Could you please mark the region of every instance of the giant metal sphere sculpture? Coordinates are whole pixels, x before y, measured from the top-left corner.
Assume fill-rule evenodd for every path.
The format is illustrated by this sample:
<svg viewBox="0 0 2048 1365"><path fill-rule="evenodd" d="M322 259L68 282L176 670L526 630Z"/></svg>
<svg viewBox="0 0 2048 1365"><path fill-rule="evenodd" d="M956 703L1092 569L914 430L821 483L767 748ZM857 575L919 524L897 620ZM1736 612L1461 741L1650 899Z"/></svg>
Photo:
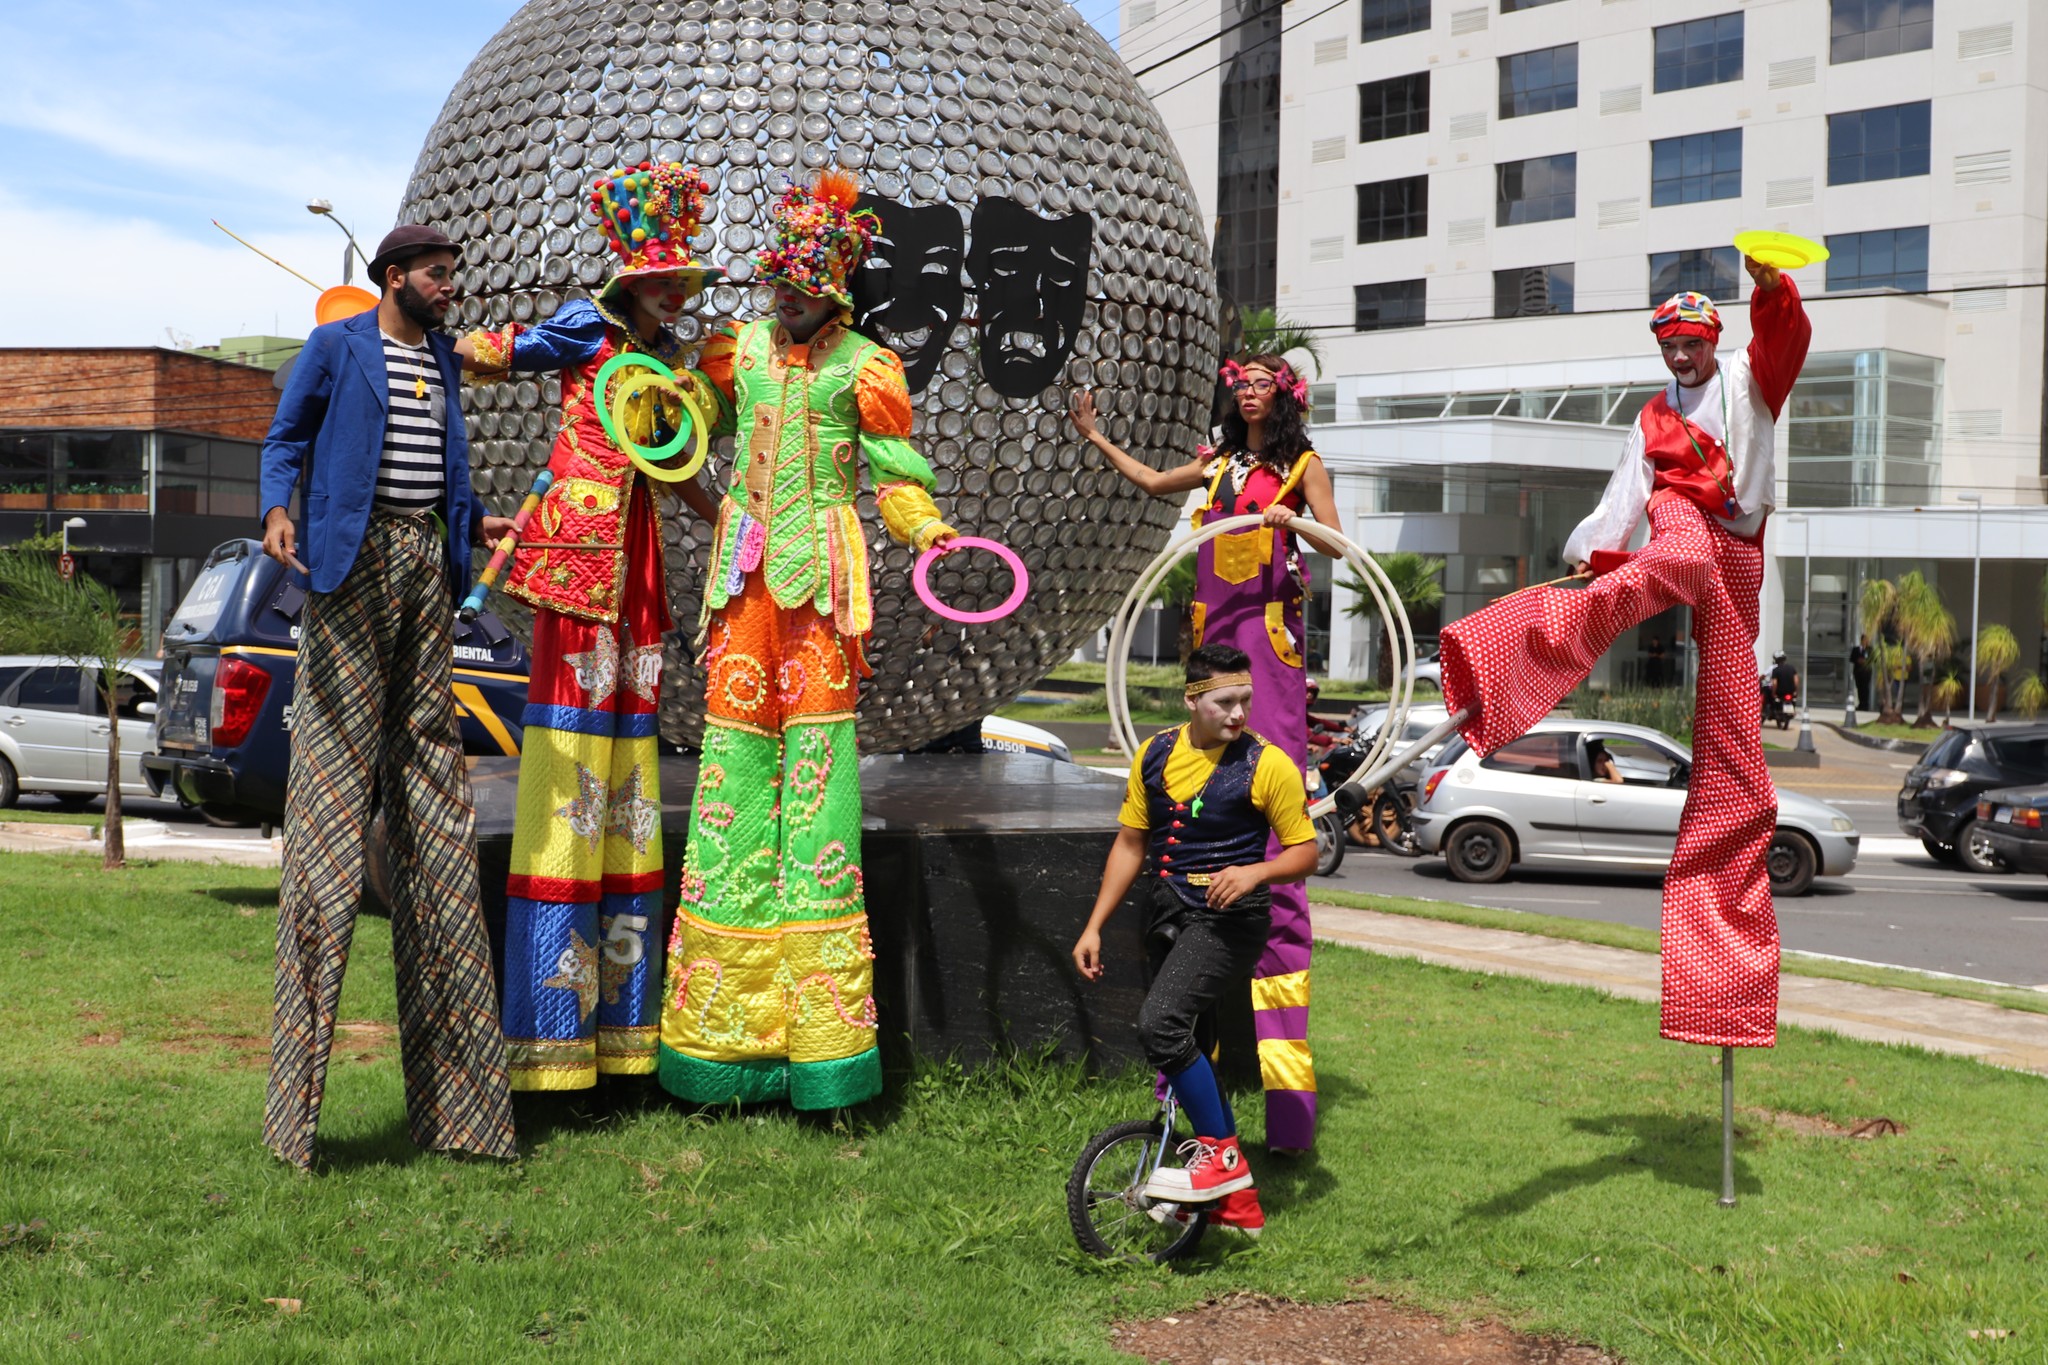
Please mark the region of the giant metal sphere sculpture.
<svg viewBox="0 0 2048 1365"><path fill-rule="evenodd" d="M884 334L911 361L918 414L914 441L935 467L940 509L960 531L1009 543L1027 562L1033 591L1018 612L996 625L946 628L913 593L910 552L888 541L866 493L860 511L872 535L876 621L860 715L864 748L909 748L966 725L1018 695L1102 626L1177 518L1177 504L1140 495L1073 435L1064 410L1073 385L1095 385L1105 433L1154 467L1188 458L1207 427L1219 340L1213 276L1195 197L1162 123L1116 55L1071 7L1056 0L827 3L823 0L530 0L482 50L457 84L421 150L400 217L437 226L464 245L461 327L537 321L602 284L610 265L584 205L592 175L619 163L677 159L701 166L713 187L696 254L730 268L734 282L709 290L681 330L695 341L713 318L756 316L766 299L747 262L762 240L768 205L792 181L830 164L856 170L869 194L911 210L885 222L885 235L937 205L960 218L938 222L937 276L954 269L958 283L927 333ZM467 393L476 487L494 508L511 511L551 449L559 387L551 377ZM1033 319L1012 290L1006 316L982 223L1006 222L1011 239L1059 236L1066 218L1087 243L1086 302L1073 327ZM703 675L690 660L710 531L678 507L665 513L666 569L678 631L668 650L662 733L687 744L701 735ZM934 570L933 588L956 607L991 608L1007 593L1008 576L984 556L965 555ZM729 466L719 458L709 475L722 490ZM1016 377L1042 372L1022 395Z"/></svg>

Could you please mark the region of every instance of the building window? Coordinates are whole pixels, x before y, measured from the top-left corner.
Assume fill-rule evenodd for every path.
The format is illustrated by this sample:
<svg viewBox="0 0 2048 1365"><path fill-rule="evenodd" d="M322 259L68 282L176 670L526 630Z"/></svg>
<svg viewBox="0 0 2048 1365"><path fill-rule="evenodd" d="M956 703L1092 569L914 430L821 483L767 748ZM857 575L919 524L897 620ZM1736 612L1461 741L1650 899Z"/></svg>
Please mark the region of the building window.
<svg viewBox="0 0 2048 1365"><path fill-rule="evenodd" d="M150 485L147 467L147 433L127 429L123 431L0 431L0 509L23 511L149 511Z"/></svg>
<svg viewBox="0 0 2048 1365"><path fill-rule="evenodd" d="M1739 80L1743 72L1743 17L1739 12L1657 27L1654 31L1654 91L1660 93Z"/></svg>
<svg viewBox="0 0 2048 1365"><path fill-rule="evenodd" d="M1827 263L1826 288L1829 292L1886 288L1923 292L1927 286L1929 228L1921 226L1827 236L1826 244L1831 256Z"/></svg>
<svg viewBox="0 0 2048 1365"><path fill-rule="evenodd" d="M1503 119L1572 108L1577 105L1577 44L1559 46L1499 58L1499 117Z"/></svg>
<svg viewBox="0 0 2048 1365"><path fill-rule="evenodd" d="M255 520L258 516L260 446L254 443L217 439L167 432L160 437L157 485L157 512L169 515L200 515Z"/></svg>
<svg viewBox="0 0 2048 1365"><path fill-rule="evenodd" d="M1365 143L1427 132L1429 127L1430 81L1427 71L1359 85L1359 142Z"/></svg>
<svg viewBox="0 0 2048 1365"><path fill-rule="evenodd" d="M1574 217L1576 212L1576 152L1498 164L1496 168L1497 192L1496 226L1506 226Z"/></svg>
<svg viewBox="0 0 2048 1365"><path fill-rule="evenodd" d="M1425 281L1421 279L1354 286L1355 330L1364 331L1422 326L1425 320Z"/></svg>
<svg viewBox="0 0 2048 1365"><path fill-rule="evenodd" d="M1568 263L1499 270L1494 272L1494 318L1504 318L1571 313L1573 309L1575 266Z"/></svg>
<svg viewBox="0 0 2048 1365"><path fill-rule="evenodd" d="M1933 0L1832 0L1831 41L1831 63L1844 63L1931 48Z"/></svg>
<svg viewBox="0 0 2048 1365"><path fill-rule="evenodd" d="M1557 0L1500 0L1500 12L1504 14L1531 9L1557 2Z"/></svg>
<svg viewBox="0 0 2048 1365"><path fill-rule="evenodd" d="M1829 159L1828 182L1831 186L1929 174L1931 131L1931 101L1918 102L1829 115Z"/></svg>
<svg viewBox="0 0 2048 1365"><path fill-rule="evenodd" d="M1357 186L1357 241L1362 244L1421 237L1427 235L1428 176L1415 176Z"/></svg>
<svg viewBox="0 0 2048 1365"><path fill-rule="evenodd" d="M1651 280L1649 305L1654 308L1678 292L1692 290L1722 302L1734 298L1738 291L1739 256L1735 248L1730 246L1650 254L1649 260Z"/></svg>
<svg viewBox="0 0 2048 1365"><path fill-rule="evenodd" d="M1337 422L1337 388L1335 382L1324 382L1309 385L1310 424L1327 424Z"/></svg>
<svg viewBox="0 0 2048 1365"><path fill-rule="evenodd" d="M1741 196L1742 134L1739 128L1652 141L1652 207L1658 207L1737 197Z"/></svg>
<svg viewBox="0 0 2048 1365"><path fill-rule="evenodd" d="M1362 0L1361 40L1367 42L1427 30L1431 21L1431 8L1429 0Z"/></svg>
<svg viewBox="0 0 2048 1365"><path fill-rule="evenodd" d="M1943 361L1894 350L1810 354L1784 411L1788 457L1786 472L1792 506L1913 506L1927 503L1931 490L1939 485Z"/></svg>

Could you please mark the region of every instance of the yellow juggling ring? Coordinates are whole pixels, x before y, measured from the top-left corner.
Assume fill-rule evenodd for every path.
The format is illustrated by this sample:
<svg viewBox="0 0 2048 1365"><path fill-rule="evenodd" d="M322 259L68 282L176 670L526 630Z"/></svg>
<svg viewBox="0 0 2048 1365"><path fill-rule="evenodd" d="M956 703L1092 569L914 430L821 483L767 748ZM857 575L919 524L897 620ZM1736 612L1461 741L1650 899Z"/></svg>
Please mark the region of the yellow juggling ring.
<svg viewBox="0 0 2048 1365"><path fill-rule="evenodd" d="M703 466L707 458L709 419L693 395L684 389L673 376L648 369L623 379L612 397L609 406L610 423L618 443L634 464L651 478L667 482L679 482L693 477ZM632 398L650 388L671 395L678 401L685 426L673 439L678 446L688 439L692 444L691 454L679 465L667 464L626 435L627 405Z"/></svg>

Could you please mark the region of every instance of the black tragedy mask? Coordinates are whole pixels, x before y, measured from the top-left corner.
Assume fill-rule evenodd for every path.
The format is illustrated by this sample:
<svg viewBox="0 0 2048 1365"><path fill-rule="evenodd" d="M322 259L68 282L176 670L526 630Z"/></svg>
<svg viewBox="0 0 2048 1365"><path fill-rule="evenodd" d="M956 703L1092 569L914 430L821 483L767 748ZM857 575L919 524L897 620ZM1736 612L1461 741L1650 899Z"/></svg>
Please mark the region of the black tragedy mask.
<svg viewBox="0 0 2048 1365"><path fill-rule="evenodd" d="M1056 379L1072 349L1084 315L1093 226L1092 216L1079 212L1060 219L1044 219L1008 198L992 197L979 201L972 219L972 247L966 264L978 294L981 365L986 382L1001 395L1020 398L1034 395Z"/></svg>
<svg viewBox="0 0 2048 1365"><path fill-rule="evenodd" d="M858 207L875 211L882 225L852 282L856 331L895 350L903 361L910 392L920 392L936 372L963 308L964 290L960 276L964 239L959 212L950 205L913 207L863 194Z"/></svg>

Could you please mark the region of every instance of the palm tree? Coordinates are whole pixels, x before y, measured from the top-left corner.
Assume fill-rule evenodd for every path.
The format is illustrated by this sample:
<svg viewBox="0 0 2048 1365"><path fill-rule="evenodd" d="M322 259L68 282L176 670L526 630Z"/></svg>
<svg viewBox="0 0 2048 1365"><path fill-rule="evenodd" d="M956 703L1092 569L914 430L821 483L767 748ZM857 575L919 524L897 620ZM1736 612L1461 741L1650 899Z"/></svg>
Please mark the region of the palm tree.
<svg viewBox="0 0 2048 1365"><path fill-rule="evenodd" d="M120 789L120 661L132 645L132 631L121 619L119 597L111 588L82 573L68 580L61 576L50 552L56 548L47 537L0 550L0 652L54 655L95 672L109 728L103 846L105 867L118 868L125 862Z"/></svg>
<svg viewBox="0 0 2048 1365"><path fill-rule="evenodd" d="M1440 577L1446 565L1445 559L1406 551L1372 553L1372 558L1389 580L1394 595L1408 614L1440 605L1446 594ZM1370 619L1378 613L1378 604L1371 590L1353 574L1343 581L1343 586L1353 595L1345 613L1353 618ZM1383 685L1392 683L1392 633L1383 626L1380 632L1380 646L1376 677Z"/></svg>
<svg viewBox="0 0 2048 1365"><path fill-rule="evenodd" d="M2020 654L2019 646L2011 630L2003 625L1993 624L1982 628L1976 648L1977 673L1988 690L1986 723L1996 722L2005 676L2018 661Z"/></svg>
<svg viewBox="0 0 2048 1365"><path fill-rule="evenodd" d="M1243 344L1248 354L1264 353L1285 356L1298 350L1307 357L1311 369L1319 376L1322 357L1315 333L1306 325L1278 315L1276 309L1262 307L1243 310L1241 317Z"/></svg>
<svg viewBox="0 0 2048 1365"><path fill-rule="evenodd" d="M2013 689L2012 699L2013 707L2030 720L2036 717L2048 702L2048 687L2039 674L2029 672Z"/></svg>
<svg viewBox="0 0 2048 1365"><path fill-rule="evenodd" d="M1931 681L1934 663L1950 654L1955 644L1956 619L1943 604L1938 590L1916 570L1901 576L1898 582L1895 621L1902 645L1919 665L1922 685L1921 710L1913 723L1916 728L1934 728L1932 717Z"/></svg>
<svg viewBox="0 0 2048 1365"><path fill-rule="evenodd" d="M1925 712L1929 713L1937 709L1942 711L1948 721L1952 721L1954 708L1962 700L1966 691L1965 684L1956 672L1949 670L1927 690Z"/></svg>
<svg viewBox="0 0 2048 1365"><path fill-rule="evenodd" d="M1859 607L1862 629L1876 641L1877 687L1880 714L1876 724L1899 724L1903 722L1903 675L1896 665L1899 661L1894 657L1896 643L1886 639L1885 631L1893 622L1897 609L1897 590L1889 580L1873 579L1863 583Z"/></svg>

